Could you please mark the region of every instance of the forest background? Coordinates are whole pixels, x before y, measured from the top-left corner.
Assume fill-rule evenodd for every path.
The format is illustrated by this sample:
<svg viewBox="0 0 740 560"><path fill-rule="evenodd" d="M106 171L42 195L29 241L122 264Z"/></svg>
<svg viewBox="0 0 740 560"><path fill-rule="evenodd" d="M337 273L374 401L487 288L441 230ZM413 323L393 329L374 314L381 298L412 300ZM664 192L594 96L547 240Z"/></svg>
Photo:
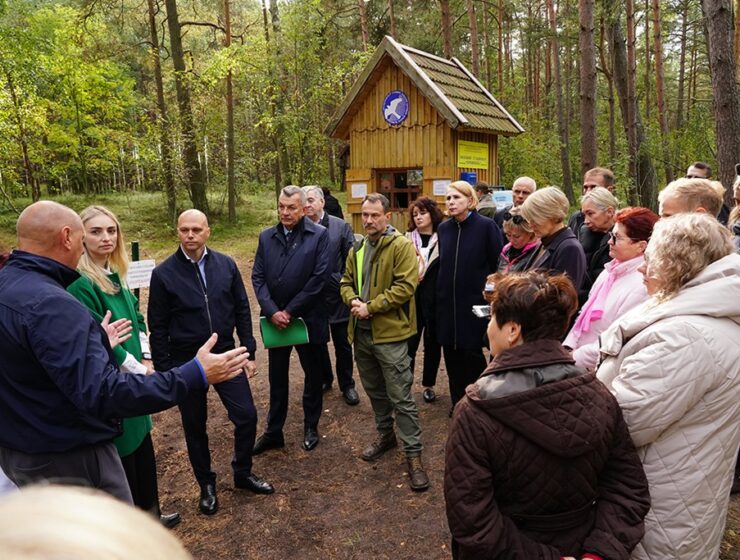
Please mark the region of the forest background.
<svg viewBox="0 0 740 560"><path fill-rule="evenodd" d="M0 0L0 209L2 224L12 224L18 210L37 198L79 196L88 201L109 193L154 193L152 219L171 224L178 210L192 205L235 224L246 205L287 184L320 184L342 190L341 157L344 145L325 136L324 128L379 42L387 34L408 45L446 57L458 56L522 124L527 133L500 141L501 183L507 186L520 174L532 175L539 184L558 184L575 204L583 170L599 164L614 169L623 201L654 207L656 192L696 160L708 161L728 189L734 179L734 164L740 160L740 0L289 0Z"/></svg>

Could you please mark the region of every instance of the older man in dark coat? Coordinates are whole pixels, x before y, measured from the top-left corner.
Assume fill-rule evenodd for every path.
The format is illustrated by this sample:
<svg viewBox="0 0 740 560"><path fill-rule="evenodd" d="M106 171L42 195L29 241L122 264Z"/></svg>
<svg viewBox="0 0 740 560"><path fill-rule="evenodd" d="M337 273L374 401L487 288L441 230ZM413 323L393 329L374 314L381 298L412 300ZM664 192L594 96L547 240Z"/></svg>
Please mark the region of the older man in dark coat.
<svg viewBox="0 0 740 560"><path fill-rule="evenodd" d="M303 396L304 422L303 448L309 452L319 444L318 426L322 405L321 347L328 341L328 315L322 295L329 272L329 237L327 229L304 218L306 197L300 187L288 186L281 190L278 205L280 223L261 232L252 274L252 282L263 315L279 329L285 329L294 318L303 318L308 329L309 343L296 347L305 376ZM284 446L283 428L287 415L289 391L288 387L291 346L269 349L270 406L266 431L257 440L252 454L256 455L268 450Z"/></svg>
<svg viewBox="0 0 740 560"><path fill-rule="evenodd" d="M359 404L359 398L353 377L353 367L352 348L348 341L349 309L340 298L339 283L344 272L348 253L354 242L352 227L344 220L329 214L326 210L322 188L314 185L302 187L307 196L306 215L310 220L327 228L329 235L329 275L324 291L324 298L329 316L328 320L336 357L336 375L340 390L347 404L351 406ZM322 390L325 392L331 389L334 377L328 347L324 345L322 352Z"/></svg>

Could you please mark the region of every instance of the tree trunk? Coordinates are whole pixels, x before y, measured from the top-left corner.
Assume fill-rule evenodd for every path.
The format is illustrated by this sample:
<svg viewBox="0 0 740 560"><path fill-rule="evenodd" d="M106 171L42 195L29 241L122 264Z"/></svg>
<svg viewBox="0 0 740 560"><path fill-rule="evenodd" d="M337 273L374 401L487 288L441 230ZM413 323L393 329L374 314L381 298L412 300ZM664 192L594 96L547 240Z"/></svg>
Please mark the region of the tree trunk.
<svg viewBox="0 0 740 560"><path fill-rule="evenodd" d="M493 91L492 84L492 73L490 57L490 51L491 53L489 31L490 27L488 6L483 5L483 50L484 70L486 87L489 91Z"/></svg>
<svg viewBox="0 0 740 560"><path fill-rule="evenodd" d="M39 183L34 178L33 170L29 155L27 133L25 123L22 114L20 101L18 98L14 82L11 74L8 68L3 63L3 69L5 76L13 107L13 114L14 114L18 131L18 141L21 147L24 171L24 182L31 191L32 201L37 202L41 196Z"/></svg>
<svg viewBox="0 0 740 560"><path fill-rule="evenodd" d="M362 45L363 51L367 51L369 44L369 36L368 25L367 12L366 5L364 0L357 0L358 7L360 19L361 33ZM271 2L270 6L271 12L273 2Z"/></svg>
<svg viewBox="0 0 740 560"><path fill-rule="evenodd" d="M503 76L504 52L504 15L503 0L498 0L498 15L497 19L498 27L498 41L497 64L497 91L499 96L503 96L503 86L504 80Z"/></svg>
<svg viewBox="0 0 740 560"><path fill-rule="evenodd" d="M565 117L563 103L563 91L560 72L559 49L557 30L556 14L554 9L553 0L545 0L549 16L549 21L551 33L551 50L553 58L553 64L556 93L556 104L557 110L558 128L560 140L560 156L563 175L563 187L566 195L571 204L575 204L576 200L573 190L570 166L569 149L569 141L568 126Z"/></svg>
<svg viewBox="0 0 740 560"><path fill-rule="evenodd" d="M226 102L227 124L226 142L227 150L227 181L228 203L228 217L229 223L236 224L236 191L235 166L234 112L232 72L229 68L226 78ZM229 48L231 44L230 0L224 0L225 47Z"/></svg>
<svg viewBox="0 0 740 560"><path fill-rule="evenodd" d="M390 25L390 30L391 36L395 39L397 38L396 21L395 17L393 4L393 0L388 0L388 6Z"/></svg>
<svg viewBox="0 0 740 560"><path fill-rule="evenodd" d="M596 95L597 78L596 71L594 31L594 0L579 0L579 22L580 26L579 39L579 48L581 56L580 67L580 107L581 141L581 172L583 173L597 165Z"/></svg>
<svg viewBox="0 0 740 560"><path fill-rule="evenodd" d="M439 0L441 16L441 21L443 40L443 53L445 58L450 59L452 56L452 28L450 14L449 0Z"/></svg>
<svg viewBox="0 0 740 560"><path fill-rule="evenodd" d="M608 33L610 47L613 60L613 72L615 88L619 94L623 125L626 134L630 128L634 129L635 139L640 148L637 152L637 163L630 166L636 169L635 175L631 176L628 185L628 201L631 206L641 205L656 209L657 205L656 191L657 179L652 161L648 150L641 118L639 112L630 113L628 109L628 72L627 51L619 17L614 10L606 10L611 14L612 20L609 24ZM634 118L634 123L629 119Z"/></svg>
<svg viewBox="0 0 740 560"><path fill-rule="evenodd" d="M666 182L672 182L674 178L673 171L670 161L670 156L668 146L668 129L666 116L663 59L661 35L661 31L662 27L661 23L660 0L652 0L654 48L657 106L661 136L662 155L666 179Z"/></svg>
<svg viewBox="0 0 740 560"><path fill-rule="evenodd" d="M181 28L178 15L176 0L165 0L170 41L170 54L173 61L176 92L184 147L184 167L192 204L196 208L207 214L208 208L206 189L198 159L198 154L189 88L185 82L184 77L186 71L181 36Z"/></svg>
<svg viewBox="0 0 740 560"><path fill-rule="evenodd" d="M734 13L735 17L734 28L734 58L736 70L736 81L740 84L740 0L735 0Z"/></svg>
<svg viewBox="0 0 740 560"><path fill-rule="evenodd" d="M471 63L471 69L474 76L479 77L479 47L478 38L477 19L475 9L474 0L466 0L466 8L468 16L470 35Z"/></svg>
<svg viewBox="0 0 740 560"><path fill-rule="evenodd" d="M708 47L711 73L718 170L717 177L727 189L726 198L728 204L732 199L732 185L736 176L735 165L740 159L740 108L735 80L736 73L733 46L733 21L731 0L702 0L701 5L708 32Z"/></svg>
<svg viewBox="0 0 740 560"><path fill-rule="evenodd" d="M685 94L684 83L686 75L686 51L688 28L688 10L689 4L688 0L684 0L681 12L680 52L679 55L679 74L677 96L676 123L676 129L682 130L684 121L684 96Z"/></svg>
<svg viewBox="0 0 740 560"><path fill-rule="evenodd" d="M636 39L634 9L634 0L626 0L625 4L626 10L626 46L627 68L626 76L627 86L627 110L628 124L627 135L630 157L630 176L639 186L639 180L637 168L637 155L638 147L636 135L636 121L638 116L636 90L636 62L635 43Z"/></svg>
<svg viewBox="0 0 740 560"><path fill-rule="evenodd" d="M269 5L272 27L272 45L273 77L274 103L272 109L273 118L276 124L273 140L277 156L275 174L275 194L277 199L284 184L290 184L289 160L284 138L284 127L281 118L283 114L283 93L280 86L284 81L282 73L281 54L281 43L282 39L280 14L277 0L271 0ZM359 0L363 7L365 3Z"/></svg>
<svg viewBox="0 0 740 560"><path fill-rule="evenodd" d="M147 0L150 38L152 49L151 53L152 59L159 117L158 129L161 148L162 172L167 203L167 214L169 223L175 224L176 218L176 189L173 170L173 158L170 140L170 127L164 95L163 82L159 49L159 42L156 18L157 9L155 7L154 0Z"/></svg>
<svg viewBox="0 0 740 560"><path fill-rule="evenodd" d="M609 165L613 166L616 159L616 142L615 119L615 96L612 64L607 64L606 45L606 34L603 14L600 19L600 44L599 53L602 70L607 80L608 90L608 104L609 108L608 123L609 159Z"/></svg>
<svg viewBox="0 0 740 560"><path fill-rule="evenodd" d="M651 101L650 97L651 89L651 82L650 78L651 74L651 59L650 36L650 6L651 0L645 0L644 15L645 60L644 79L645 105L645 113L646 119L649 123L651 116Z"/></svg>

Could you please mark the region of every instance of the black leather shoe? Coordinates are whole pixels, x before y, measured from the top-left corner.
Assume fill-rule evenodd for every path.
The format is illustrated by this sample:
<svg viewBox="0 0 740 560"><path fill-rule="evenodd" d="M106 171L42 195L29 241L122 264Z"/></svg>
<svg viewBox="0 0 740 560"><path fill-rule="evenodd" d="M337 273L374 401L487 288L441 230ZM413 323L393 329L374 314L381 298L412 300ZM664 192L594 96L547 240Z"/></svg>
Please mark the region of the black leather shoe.
<svg viewBox="0 0 740 560"><path fill-rule="evenodd" d="M199 504L199 508L201 512L207 515L212 515L216 513L218 509L218 500L216 494L215 483L209 483L204 485L201 489Z"/></svg>
<svg viewBox="0 0 740 560"><path fill-rule="evenodd" d="M350 387L342 393L345 401L348 405L353 406L357 405L360 401L358 393L354 387Z"/></svg>
<svg viewBox="0 0 740 560"><path fill-rule="evenodd" d="M422 395L423 399L426 403L431 403L435 401L436 399L436 395L434 389L432 388L427 387L423 391Z"/></svg>
<svg viewBox="0 0 740 560"><path fill-rule="evenodd" d="M249 490L257 494L270 494L274 493L274 487L268 482L259 478L259 477L254 474L245 475L238 473L234 477L234 484L236 488L245 489Z"/></svg>
<svg viewBox="0 0 740 560"><path fill-rule="evenodd" d="M268 450L272 449L276 449L283 448L285 444L283 440L275 438L266 434L262 434L257 440L253 448L252 455L255 456L260 454Z"/></svg>
<svg viewBox="0 0 740 560"><path fill-rule="evenodd" d="M180 523L182 519L181 518L180 514L175 512L171 514L164 514L160 515L160 521L163 526L168 529L171 529Z"/></svg>
<svg viewBox="0 0 740 560"><path fill-rule="evenodd" d="M313 428L306 428L304 434L303 447L306 451L310 451L316 448L319 443L319 437L317 429Z"/></svg>

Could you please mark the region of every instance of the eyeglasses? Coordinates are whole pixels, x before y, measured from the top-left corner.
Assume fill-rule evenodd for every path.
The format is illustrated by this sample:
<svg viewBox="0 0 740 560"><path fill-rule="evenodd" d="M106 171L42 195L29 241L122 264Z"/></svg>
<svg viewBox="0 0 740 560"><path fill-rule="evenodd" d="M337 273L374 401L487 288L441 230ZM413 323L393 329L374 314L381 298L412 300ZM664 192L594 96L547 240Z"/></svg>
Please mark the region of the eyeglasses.
<svg viewBox="0 0 740 560"><path fill-rule="evenodd" d="M615 244L621 240L628 240L633 243L635 243L639 241L628 237L623 237L619 236L610 230L608 233L609 241Z"/></svg>
<svg viewBox="0 0 740 560"><path fill-rule="evenodd" d="M512 215L510 212L506 211L503 216L504 221L510 221L514 224L516 225L520 225L526 222L526 220L520 215Z"/></svg>

